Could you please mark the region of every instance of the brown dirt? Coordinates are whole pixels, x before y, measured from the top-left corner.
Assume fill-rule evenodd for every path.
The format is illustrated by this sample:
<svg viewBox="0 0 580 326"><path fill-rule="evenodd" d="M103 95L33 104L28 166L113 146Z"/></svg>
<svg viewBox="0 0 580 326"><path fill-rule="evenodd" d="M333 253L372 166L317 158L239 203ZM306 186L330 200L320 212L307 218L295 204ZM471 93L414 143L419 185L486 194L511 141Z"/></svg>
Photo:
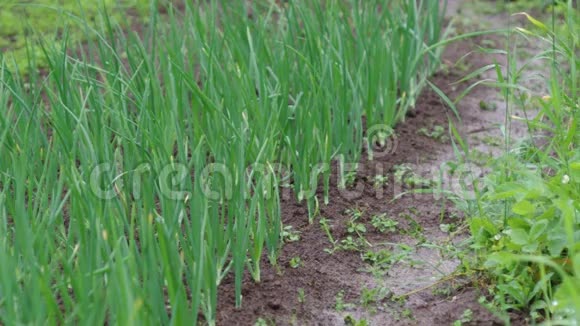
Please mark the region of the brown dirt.
<svg viewBox="0 0 580 326"><path fill-rule="evenodd" d="M359 320L364 318L372 325L450 325L469 309L473 316L469 325L503 325L502 321L480 304L477 299L485 294L473 280L463 277L458 267L460 263L453 250L465 237L460 231L453 235L440 231L441 223L461 225L463 220L450 203L431 194L408 194L395 198L407 189L394 179L395 166L409 163L415 172L429 179L439 180L435 175L445 163L456 160L451 143L420 135L419 129L442 126L447 130L449 118L453 120L461 134L466 137L471 147L486 155L494 155L501 152L501 146L494 146L481 140L501 137L500 126L504 123L506 106L493 88L477 87L458 104L461 121L456 121L453 114L433 91L426 89L416 105L416 109L395 130L396 138L392 138L388 155L380 155L372 161L368 161L364 152L354 184L347 192L337 189L337 174L333 172L329 205L321 204L320 215L328 220L334 239L339 241L349 236L345 226L350 218L348 210L359 209L367 229L366 237L373 251L386 249L395 254L401 254L403 259L394 261L383 275L374 276L364 270L369 265L362 260L362 252L338 250L330 254L323 249L333 247L320 225L318 217L312 225L308 223L306 205L287 198L282 206L284 224L300 232L300 240L285 244L280 254L279 266L273 268L264 257L261 283L254 283L247 274L244 280L242 309L235 309L233 277L226 278L220 287L217 321L219 325L252 325L259 319L278 325L344 325L347 314ZM464 54L474 51L477 45L488 46L490 42L503 43L498 36L456 42L446 49L443 60L447 67L433 77L432 82L453 98L470 84L451 85L457 80L471 71L497 60L505 63L505 57L474 52L463 60L461 65L454 65ZM380 233L370 225L371 215L385 213L399 223L396 232ZM391 293L383 299L365 306L360 303L364 288L382 288ZM355 304L344 311L336 311L336 294L344 292L344 302ZM511 124L513 138L523 138L527 133L524 125ZM389 183L377 190L372 183L376 174L386 175ZM497 110L485 111L480 108L480 101L497 104ZM461 1L451 1L447 13L452 16L460 7ZM457 182L458 176L450 176L442 181L447 190ZM292 257L300 257L302 264L297 268L289 267ZM511 315L513 324L527 324L520 315ZM493 78L493 74L487 73L479 78ZM299 291L304 291L304 299L299 301ZM510 114L522 114L510 107Z"/></svg>

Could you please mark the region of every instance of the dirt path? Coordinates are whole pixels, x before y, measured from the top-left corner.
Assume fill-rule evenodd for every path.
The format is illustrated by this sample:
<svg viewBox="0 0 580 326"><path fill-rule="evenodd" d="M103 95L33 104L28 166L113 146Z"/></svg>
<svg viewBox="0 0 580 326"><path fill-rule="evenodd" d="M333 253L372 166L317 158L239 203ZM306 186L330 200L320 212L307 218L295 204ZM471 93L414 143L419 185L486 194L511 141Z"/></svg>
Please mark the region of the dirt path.
<svg viewBox="0 0 580 326"><path fill-rule="evenodd" d="M340 325L365 320L371 325L449 325L458 320L475 325L504 324L477 301L482 295L477 284L462 276L458 249L465 233L454 230L462 225L462 219L450 203L430 194L401 194L408 190L441 182L446 190L453 190L462 175L439 176L440 171L448 173L456 158L447 131L449 119L453 114L433 91L426 90L405 122L398 126L386 149L379 149L373 161L368 161L365 154L353 184L344 192L336 188L337 176L333 175L330 205L320 207L320 217L309 225L305 206L288 199L283 204L283 222L299 233L301 240L285 244L277 268L271 267L265 260L261 283L255 284L247 276L243 291L243 310L234 309L233 281L229 278L222 284L218 309L218 325L252 325L259 320L269 325ZM462 135L467 138L473 153L472 160L476 169L492 156L502 151L503 136L500 127L505 122L506 108L497 90L478 86L458 104L462 122L452 119ZM500 47L502 40L498 35L455 43L447 48L443 57L445 68L431 80L453 99L470 84L452 85L471 71L496 61L502 64L506 58L474 52L463 59L464 55L479 47ZM448 17L455 16L462 7L460 1L449 1ZM513 138L525 137L525 126L512 124ZM336 243L332 244L327 233L319 222L321 217L327 221L329 231ZM487 17L494 24L501 23L505 15ZM496 78L490 72L478 78ZM373 216L376 225L386 228L382 233L373 224ZM356 225L364 225L365 232ZM513 110L514 115L522 114Z"/></svg>

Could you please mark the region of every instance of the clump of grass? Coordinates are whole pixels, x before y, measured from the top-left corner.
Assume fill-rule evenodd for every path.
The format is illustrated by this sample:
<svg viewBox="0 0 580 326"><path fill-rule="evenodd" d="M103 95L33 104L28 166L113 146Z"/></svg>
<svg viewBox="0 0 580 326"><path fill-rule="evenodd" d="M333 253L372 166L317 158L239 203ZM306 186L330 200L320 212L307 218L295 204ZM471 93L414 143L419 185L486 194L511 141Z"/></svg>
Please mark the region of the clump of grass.
<svg viewBox="0 0 580 326"><path fill-rule="evenodd" d="M296 239L296 234L284 231L280 218L280 167L291 167L291 185L298 200L307 202L311 219L318 212L317 185L321 178L327 203L331 160L342 158L344 162L358 162L363 144L363 114L369 124L395 125L411 107L430 74L438 67L443 12L436 1L395 0L313 2L300 0L281 4L271 1L235 2L225 8L215 1L201 3L186 1L180 13L171 6L166 16L161 16L152 0L149 24L141 35L116 31L113 16L99 15L95 30L84 23L82 39L87 41L79 57L70 57L65 50L76 46L77 37L67 28L58 42L40 43L47 70L42 76L33 68L25 79L6 57L0 60L0 232L0 323L7 324L162 324L196 322L200 311L209 325L216 323L218 285L228 273L233 272L237 306L242 304L242 278L246 269L255 281L261 281L260 263L264 252L274 265L282 242ZM29 56L28 66L36 66L34 56ZM93 11L82 19L90 21Z"/></svg>

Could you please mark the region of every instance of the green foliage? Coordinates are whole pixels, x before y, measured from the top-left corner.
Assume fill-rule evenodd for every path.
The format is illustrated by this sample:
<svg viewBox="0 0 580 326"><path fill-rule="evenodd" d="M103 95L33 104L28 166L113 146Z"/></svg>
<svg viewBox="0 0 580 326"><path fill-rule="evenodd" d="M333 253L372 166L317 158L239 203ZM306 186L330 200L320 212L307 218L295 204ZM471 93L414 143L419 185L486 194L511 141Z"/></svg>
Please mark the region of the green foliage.
<svg viewBox="0 0 580 326"><path fill-rule="evenodd" d="M372 306L379 304L386 299L390 299L393 295L392 291L385 287L378 287L370 288L364 287L361 291L360 298L360 302L363 307L368 308L373 308Z"/></svg>
<svg viewBox="0 0 580 326"><path fill-rule="evenodd" d="M481 110L488 111L496 111L497 109L497 105L495 102L491 101L486 101L482 100L479 102L479 106Z"/></svg>
<svg viewBox="0 0 580 326"><path fill-rule="evenodd" d="M578 14L569 2L566 13L564 33L557 34L545 24L527 15L532 29L517 28L520 33L545 43L547 50L538 55L538 59L547 60L552 70L552 76L546 81L551 94L531 104L540 111L536 116L526 121L532 138L525 140L513 150L491 161L491 172L485 177L481 186L473 185L482 191L477 193L474 205L464 205L469 216L469 223L474 247L484 261L483 266L491 272L496 285L491 288L495 303L504 310L515 309L530 309L534 318L546 318L558 323L580 320L580 297L578 287L580 280L580 156L578 124L580 120L580 103L578 99L578 69L580 62L578 55ZM513 69L510 73L510 80L519 81L522 71ZM535 141L543 132L551 135L542 141ZM506 100L511 101L519 95L515 90ZM500 86L507 97L506 89L514 85Z"/></svg>
<svg viewBox="0 0 580 326"><path fill-rule="evenodd" d="M471 309L467 309L462 313L461 318L453 322L452 326L460 326L472 322L473 316L473 312Z"/></svg>
<svg viewBox="0 0 580 326"><path fill-rule="evenodd" d="M362 256L362 260L369 265L368 271L372 273L376 277L383 276L387 273L393 263L396 261L393 255L390 251L385 249L382 249L377 251L367 250Z"/></svg>
<svg viewBox="0 0 580 326"><path fill-rule="evenodd" d="M292 226L288 225L283 228L281 235L282 240L286 243L295 242L300 240L300 231L295 230L294 231Z"/></svg>
<svg viewBox="0 0 580 326"><path fill-rule="evenodd" d="M378 189L387 185L388 185L389 176L379 175L375 175L373 178L373 186Z"/></svg>
<svg viewBox="0 0 580 326"><path fill-rule="evenodd" d="M292 258L291 259L289 262L290 267L295 269L301 266L302 266L302 261L300 257L296 256Z"/></svg>
<svg viewBox="0 0 580 326"><path fill-rule="evenodd" d="M350 326L368 326L369 324L367 320L366 319L362 319L358 320L352 316L350 315L348 315L344 317L344 321L345 325Z"/></svg>
<svg viewBox="0 0 580 326"><path fill-rule="evenodd" d="M367 245L364 239L363 239L359 237L352 238L354 237L349 235L345 238L341 240L339 245L337 248L342 250L353 251L362 251L366 246Z"/></svg>
<svg viewBox="0 0 580 326"><path fill-rule="evenodd" d="M303 288L299 288L297 291L298 295L298 302L302 304L306 303L305 292Z"/></svg>
<svg viewBox="0 0 580 326"><path fill-rule="evenodd" d="M415 172L410 164L404 164L396 165L394 168L394 177L395 183L400 185L404 185L411 188L431 188L437 185L435 181L427 178L423 178L422 176Z"/></svg>
<svg viewBox="0 0 580 326"><path fill-rule="evenodd" d="M375 215L371 218L371 222L372 226L380 232L382 233L391 232L395 232L397 228L398 222L388 217L387 217L386 213L382 213L384 214Z"/></svg>
<svg viewBox="0 0 580 326"><path fill-rule="evenodd" d="M403 119L439 62L443 14L438 2L409 0L335 1L232 1L229 6L220 6L218 1L184 1L181 11L170 8L164 16L157 9L158 1L136 3L136 8L151 8L143 33L123 33L118 27L131 22L125 1L108 1L109 15L101 15L100 5L83 1L87 11L82 12L76 1L59 1L59 11L27 3L2 2L1 37L21 69L15 69L10 54L0 62L0 235L0 324L196 324L200 311L208 325L216 324L218 285L232 272L237 306L241 305L244 272L260 282L263 254L275 265L283 241L297 240L296 232L282 227L280 185L291 185L298 200L306 202L311 220L318 213L317 182L322 181L324 201L328 203L331 161L358 162L364 142L363 115L368 126L379 124L391 126ZM27 49L41 53L40 57L23 55L23 34L28 24L47 40L41 48L35 38ZM340 246L365 249L361 226L353 222L353 235ZM85 56L74 56L82 39ZM26 67L46 66L42 75L34 68L22 73ZM279 171L280 167L291 167L291 171Z"/></svg>
<svg viewBox="0 0 580 326"><path fill-rule="evenodd" d="M436 125L429 129L425 127L420 128L417 132L420 135L422 135L436 140L442 142L447 142L449 138L446 134L447 133L446 129L442 126L438 125Z"/></svg>

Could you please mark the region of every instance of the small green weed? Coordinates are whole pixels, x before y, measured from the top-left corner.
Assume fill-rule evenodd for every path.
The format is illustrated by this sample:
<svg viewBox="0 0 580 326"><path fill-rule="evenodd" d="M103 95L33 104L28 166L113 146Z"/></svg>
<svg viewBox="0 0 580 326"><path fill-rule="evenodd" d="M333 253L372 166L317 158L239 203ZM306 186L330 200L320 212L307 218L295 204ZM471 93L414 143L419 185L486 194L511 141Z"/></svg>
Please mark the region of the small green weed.
<svg viewBox="0 0 580 326"><path fill-rule="evenodd" d="M290 267L295 269L301 267L302 265L302 259L300 257L296 256L292 258L291 259L289 262Z"/></svg>
<svg viewBox="0 0 580 326"><path fill-rule="evenodd" d="M479 103L479 108L484 111L496 111L497 109L497 105L495 102L491 101L487 101L481 100Z"/></svg>
<svg viewBox="0 0 580 326"><path fill-rule="evenodd" d="M272 326L276 325L275 322L272 321L268 319L265 319L261 317L254 322L254 326Z"/></svg>
<svg viewBox="0 0 580 326"><path fill-rule="evenodd" d="M327 219L323 217L319 219L319 223L322 229L325 233L328 239L332 246L332 248L325 248L324 251L330 254L332 254L336 248L336 241L332 235L332 234L328 220L329 219Z"/></svg>
<svg viewBox="0 0 580 326"><path fill-rule="evenodd" d="M362 259L365 263L369 264L369 270L373 275L378 276L382 276L386 274L390 268L394 261L393 254L389 251L385 249L383 249L376 251L368 250L362 254Z"/></svg>
<svg viewBox="0 0 580 326"><path fill-rule="evenodd" d="M422 135L444 143L449 141L449 137L446 134L446 130L443 126L437 125L436 125L429 129L425 127L420 128L417 132L420 135Z"/></svg>
<svg viewBox="0 0 580 326"><path fill-rule="evenodd" d="M385 186L388 185L388 176L380 175L375 175L373 178L373 184L374 188L380 188Z"/></svg>
<svg viewBox="0 0 580 326"><path fill-rule="evenodd" d="M349 251L362 251L367 245L364 240L359 237L353 238L353 237L349 235L344 239L341 240L339 246L337 246L337 248L342 250Z"/></svg>
<svg viewBox="0 0 580 326"><path fill-rule="evenodd" d="M400 212L399 217L405 220L409 223L409 226L402 232L405 234L409 235L415 239L419 240L419 242L423 242L426 241L423 228L420 223L419 223L414 219L410 213L401 213Z"/></svg>
<svg viewBox="0 0 580 326"><path fill-rule="evenodd" d="M463 324L470 323L473 319L473 311L470 309L466 309L462 314L460 318L460 319L457 320L451 325L456 326L462 326Z"/></svg>
<svg viewBox="0 0 580 326"><path fill-rule="evenodd" d="M366 319L362 319L358 320L352 316L350 315L346 315L348 316L344 317L344 321L346 326L368 326L369 324L367 320Z"/></svg>
<svg viewBox="0 0 580 326"><path fill-rule="evenodd" d="M385 300L387 300L393 297L393 293L388 288L380 286L382 287L369 288L365 287L361 290L360 301L362 306L368 309L372 308L378 304L382 303Z"/></svg>
<svg viewBox="0 0 580 326"><path fill-rule="evenodd" d="M403 164L394 166L394 178L396 183L405 185L411 188L431 188L435 186L436 182L430 179L424 178L417 174L409 164Z"/></svg>
<svg viewBox="0 0 580 326"><path fill-rule="evenodd" d="M282 240L286 243L295 242L300 240L300 231L295 230L294 231L292 226L288 225L289 226L285 226L281 234Z"/></svg>
<svg viewBox="0 0 580 326"><path fill-rule="evenodd" d="M391 232L395 232L397 229L398 222L388 217L387 217L386 213L381 213L383 214L373 215L371 219L371 225L378 231L382 233Z"/></svg>
<svg viewBox="0 0 580 326"><path fill-rule="evenodd" d="M457 226L455 223L451 223L447 224L444 223L439 225L440 230L445 233L451 233L456 231L457 230Z"/></svg>
<svg viewBox="0 0 580 326"><path fill-rule="evenodd" d="M298 294L298 301L300 304L304 304L306 300L305 297L305 292L303 288L298 288L297 292Z"/></svg>

